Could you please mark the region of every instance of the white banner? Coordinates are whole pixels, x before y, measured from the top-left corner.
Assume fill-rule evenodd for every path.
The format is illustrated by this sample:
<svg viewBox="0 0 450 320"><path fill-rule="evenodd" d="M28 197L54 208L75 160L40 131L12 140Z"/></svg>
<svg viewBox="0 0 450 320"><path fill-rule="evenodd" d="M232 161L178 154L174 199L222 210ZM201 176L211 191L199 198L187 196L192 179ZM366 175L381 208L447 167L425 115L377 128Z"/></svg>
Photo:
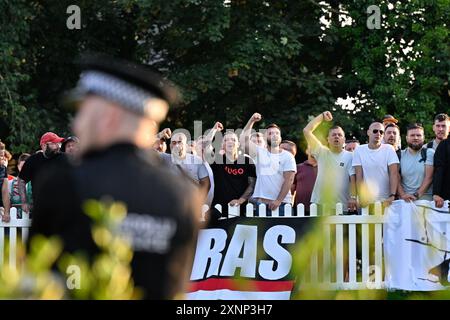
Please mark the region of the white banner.
<svg viewBox="0 0 450 320"><path fill-rule="evenodd" d="M385 284L387 289L396 289L412 291L421 291L444 290L448 284L449 278L448 272L450 257L450 214L447 200L443 208L436 208L433 201L425 201L407 202L400 200L393 203L385 212L386 221L384 225L384 250L386 271L385 276Z"/></svg>

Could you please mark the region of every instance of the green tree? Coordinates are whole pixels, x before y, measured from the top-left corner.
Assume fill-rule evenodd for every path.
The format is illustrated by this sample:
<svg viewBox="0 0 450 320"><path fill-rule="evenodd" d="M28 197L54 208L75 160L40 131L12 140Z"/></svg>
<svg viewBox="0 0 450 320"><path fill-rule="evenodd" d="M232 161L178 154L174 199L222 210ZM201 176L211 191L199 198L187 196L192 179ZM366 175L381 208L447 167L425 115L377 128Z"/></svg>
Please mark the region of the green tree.
<svg viewBox="0 0 450 320"><path fill-rule="evenodd" d="M74 85L79 73L74 59L83 51L102 51L112 55L145 63L158 70L179 85L184 97L181 107L172 111L164 125L192 129L194 120L203 120L205 129L219 119L228 128L241 128L253 112L259 112L265 117L261 125L276 122L282 127L284 136L296 140L310 117L326 110L335 111L335 118L349 134L364 139L364 130L370 121L390 112L400 118L403 125L410 121L430 122L434 114L448 109L449 48L448 41L449 0L422 1L410 0L402 2L337 0L269 1L243 0L217 1L193 0L163 0L31 1L20 0L15 2L2 1L0 45L1 72L0 98L2 118L0 136L17 152L36 148L39 135L48 130L53 130L60 134L69 134L70 113L62 107L59 100L60 94ZM70 30L66 28L67 6L75 4L81 8L82 30ZM381 29L367 29L367 6L376 4L381 10ZM353 99L354 107L335 105L336 98Z"/></svg>

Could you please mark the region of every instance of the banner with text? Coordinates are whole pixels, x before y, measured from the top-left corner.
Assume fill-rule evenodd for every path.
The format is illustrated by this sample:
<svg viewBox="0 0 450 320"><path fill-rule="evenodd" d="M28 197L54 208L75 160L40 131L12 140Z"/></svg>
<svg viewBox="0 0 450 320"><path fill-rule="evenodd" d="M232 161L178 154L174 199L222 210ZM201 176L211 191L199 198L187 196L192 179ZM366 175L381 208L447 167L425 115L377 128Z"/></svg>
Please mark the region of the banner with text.
<svg viewBox="0 0 450 320"><path fill-rule="evenodd" d="M187 295L187 299L208 299L212 300L221 299L225 300L232 299L236 300L289 299L296 279L300 277L301 270L292 270L294 249L298 252L301 239L310 230L317 217L269 218L247 218L241 217L221 220L213 222L199 233L190 281L191 280L189 291Z"/></svg>
<svg viewBox="0 0 450 320"><path fill-rule="evenodd" d="M430 291L447 289L449 284L450 240L450 216L447 201L443 208L436 208L433 201L426 201L406 202L402 200L393 203L385 212L386 221L384 225L384 250L386 271L385 276L385 284L387 289L393 289L413 291Z"/></svg>

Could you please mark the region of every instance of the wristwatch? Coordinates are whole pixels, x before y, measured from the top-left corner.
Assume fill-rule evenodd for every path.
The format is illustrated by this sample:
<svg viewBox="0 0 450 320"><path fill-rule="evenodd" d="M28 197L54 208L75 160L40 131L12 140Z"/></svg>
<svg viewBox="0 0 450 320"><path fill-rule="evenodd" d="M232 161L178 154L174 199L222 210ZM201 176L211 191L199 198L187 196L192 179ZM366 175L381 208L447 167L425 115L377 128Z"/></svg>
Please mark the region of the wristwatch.
<svg viewBox="0 0 450 320"><path fill-rule="evenodd" d="M417 191L415 192L414 192L413 196L417 198L419 198L419 195Z"/></svg>
<svg viewBox="0 0 450 320"><path fill-rule="evenodd" d="M395 198L397 195L395 193L391 193L389 196L390 197L388 198L393 197Z"/></svg>

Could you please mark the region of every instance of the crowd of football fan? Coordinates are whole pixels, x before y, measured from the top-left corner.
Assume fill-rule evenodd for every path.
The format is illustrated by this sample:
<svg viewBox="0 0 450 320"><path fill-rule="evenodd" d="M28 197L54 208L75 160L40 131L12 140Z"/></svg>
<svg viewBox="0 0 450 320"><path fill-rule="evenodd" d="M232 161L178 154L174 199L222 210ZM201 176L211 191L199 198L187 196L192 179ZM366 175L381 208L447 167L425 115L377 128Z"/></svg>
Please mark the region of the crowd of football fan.
<svg viewBox="0 0 450 320"><path fill-rule="evenodd" d="M158 133L153 148L172 172L188 180L200 190L204 197L203 201L210 207L212 216L227 215L229 206L240 206L242 214L246 203L266 204L268 216L274 210L278 210L280 215L284 214L285 204L291 204L295 211L301 203L307 215L311 203L316 203L321 211L329 205L334 210L335 203L342 203L344 213L358 213L360 208L379 201L387 205L398 198L406 201L425 200L434 201L436 207L441 208L446 200L450 200L450 144L449 140L450 120L447 114L437 114L433 121L434 138L426 142L424 127L417 123L408 125L406 131L406 147L401 150L401 134L397 119L387 114L381 122L374 121L367 130L368 144L362 144L356 139L346 140L344 128L330 125L325 143L314 132L322 122L332 122L333 116L328 110L314 118L302 129L308 144L306 152L308 159L300 164L295 163L297 147L294 142L282 139L281 130L275 123L259 129L253 127L263 117L255 112L239 135L236 130L226 130L219 121L202 136L192 140L185 131L165 129ZM32 193L34 180L40 170L50 162L63 156L76 161L79 151L79 139L75 136L64 138L48 131L40 139L40 150L32 155L25 153L18 156L15 169L7 166L13 155L0 142L0 177L2 182L2 222L10 221L10 208L17 207L18 218L32 211L33 198ZM221 205L221 213L215 208L217 204Z"/></svg>

